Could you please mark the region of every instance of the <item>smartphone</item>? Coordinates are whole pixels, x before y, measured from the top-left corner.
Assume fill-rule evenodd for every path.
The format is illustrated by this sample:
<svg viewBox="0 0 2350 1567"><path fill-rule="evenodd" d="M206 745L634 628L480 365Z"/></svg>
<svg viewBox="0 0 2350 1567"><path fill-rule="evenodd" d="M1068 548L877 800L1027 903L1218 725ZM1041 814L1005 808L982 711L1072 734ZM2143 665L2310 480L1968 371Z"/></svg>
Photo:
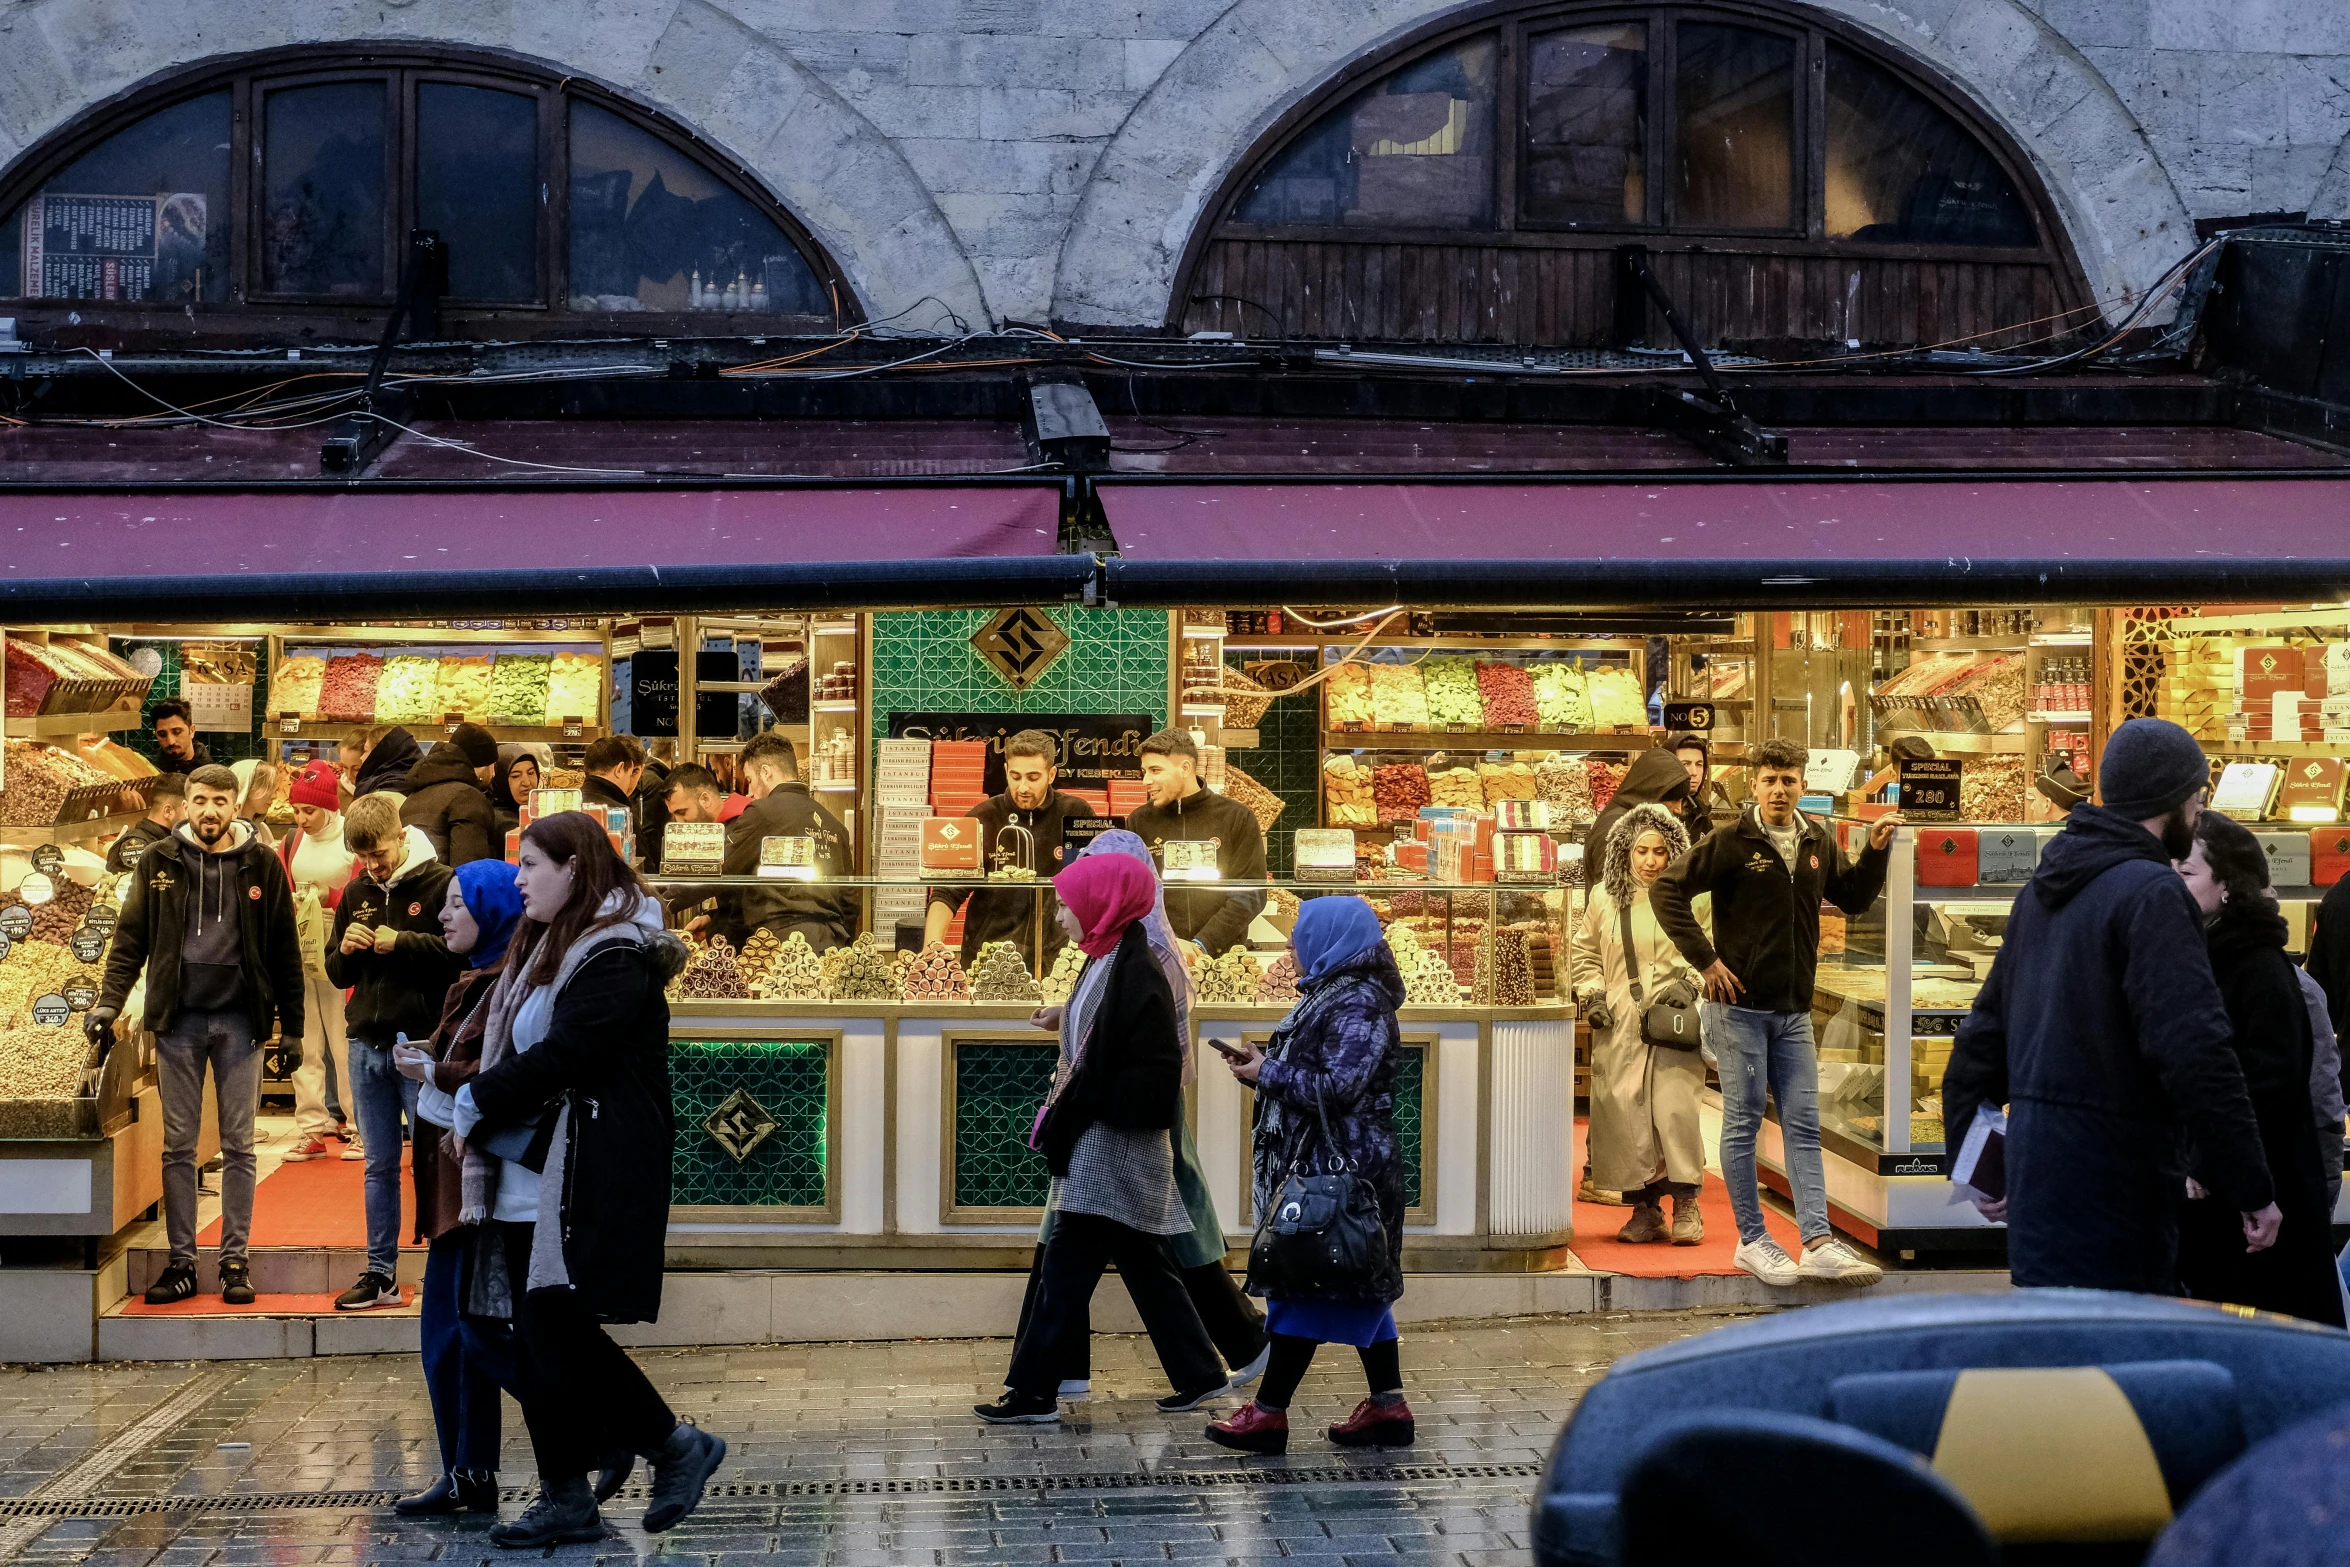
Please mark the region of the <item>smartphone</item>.
<svg viewBox="0 0 2350 1567"><path fill-rule="evenodd" d="M1206 1042L1226 1059L1237 1063L1248 1059L1248 1053L1243 1049L1234 1047L1218 1040L1211 1039Z"/></svg>

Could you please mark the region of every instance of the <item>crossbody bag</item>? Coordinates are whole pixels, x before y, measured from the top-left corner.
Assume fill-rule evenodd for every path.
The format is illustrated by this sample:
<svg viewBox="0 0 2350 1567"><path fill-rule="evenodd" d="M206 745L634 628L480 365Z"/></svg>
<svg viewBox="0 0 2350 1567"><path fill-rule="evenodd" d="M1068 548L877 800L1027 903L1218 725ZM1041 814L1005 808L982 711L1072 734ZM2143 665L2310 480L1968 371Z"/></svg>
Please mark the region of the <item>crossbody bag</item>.
<svg viewBox="0 0 2350 1567"><path fill-rule="evenodd" d="M1640 1018L1641 1040L1655 1047L1695 1051L1701 1044L1696 999L1679 986L1667 987L1654 1002L1646 1002L1640 976L1641 962L1636 948L1631 912L1628 906L1619 909L1624 956L1634 1007Z"/></svg>

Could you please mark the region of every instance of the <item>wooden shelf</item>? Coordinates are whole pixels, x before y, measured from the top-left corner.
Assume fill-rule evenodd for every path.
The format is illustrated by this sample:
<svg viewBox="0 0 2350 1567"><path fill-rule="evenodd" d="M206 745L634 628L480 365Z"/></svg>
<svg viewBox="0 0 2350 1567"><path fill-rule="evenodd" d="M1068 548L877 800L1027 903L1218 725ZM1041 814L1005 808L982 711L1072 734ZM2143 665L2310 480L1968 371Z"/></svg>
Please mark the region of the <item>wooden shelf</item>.
<svg viewBox="0 0 2350 1567"><path fill-rule="evenodd" d="M77 822L47 827L0 827L0 845L11 847L34 847L47 843L61 844L82 841L118 832L141 820L146 813L142 810L90 818Z"/></svg>
<svg viewBox="0 0 2350 1567"><path fill-rule="evenodd" d="M1912 638L1908 648L1913 652L2022 651L2028 646L2025 639L2012 636L1992 637Z"/></svg>
<svg viewBox="0 0 2350 1567"><path fill-rule="evenodd" d="M2350 745L2339 742L2215 742L2206 740L2199 742L2207 754L2244 759L2277 758L2286 759L2350 757Z"/></svg>
<svg viewBox="0 0 2350 1567"><path fill-rule="evenodd" d="M2029 736L2019 733L1986 734L1967 732L1947 732L1923 730L1894 730L1880 724L1877 737L1881 741L1914 736L1927 742L1939 753L1984 754L2024 753L2030 749Z"/></svg>
<svg viewBox="0 0 2350 1567"><path fill-rule="evenodd" d="M1654 731L1644 728L1620 733L1381 731L1323 730L1321 736L1324 750L1512 751L1518 750L1644 750L1652 748Z"/></svg>
<svg viewBox="0 0 2350 1567"><path fill-rule="evenodd" d="M2076 711L2035 711L2027 714L2027 722L2043 724L2087 724L2093 721L2094 714L2088 710Z"/></svg>
<svg viewBox="0 0 2350 1567"><path fill-rule="evenodd" d="M261 720L264 741L340 740L377 724L304 719L287 720L273 714ZM585 723L574 732L564 725L521 726L483 724L500 741L529 742L581 743L601 738L607 732L600 723ZM447 737L451 729L438 719L401 724L429 750L429 743ZM299 726L289 731L284 727L288 722Z"/></svg>
<svg viewBox="0 0 2350 1567"><path fill-rule="evenodd" d="M29 718L7 718L4 722L4 733L8 738L29 739L71 738L86 735L132 731L142 728L140 708L135 706L126 711L118 710L99 713L77 713L45 715Z"/></svg>

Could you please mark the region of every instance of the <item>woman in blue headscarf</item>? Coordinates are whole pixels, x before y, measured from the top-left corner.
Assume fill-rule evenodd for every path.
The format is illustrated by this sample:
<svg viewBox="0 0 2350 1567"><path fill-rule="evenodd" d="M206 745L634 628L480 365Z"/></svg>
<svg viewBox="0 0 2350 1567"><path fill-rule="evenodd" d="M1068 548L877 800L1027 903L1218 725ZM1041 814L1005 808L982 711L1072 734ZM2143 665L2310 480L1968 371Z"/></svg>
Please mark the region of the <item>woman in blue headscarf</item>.
<svg viewBox="0 0 2350 1567"><path fill-rule="evenodd" d="M517 1390L510 1311L504 1319L468 1316L466 1303L479 1226L464 1221L466 1173L462 1161L427 1127L411 1158L418 1228L429 1245L420 1309L422 1359L443 1462L443 1473L432 1487L396 1502L396 1511L412 1516L498 1511L501 1426L500 1389ZM524 909L515 867L500 858L457 866L439 918L450 948L469 964L447 992L438 1026L425 1044L396 1047L393 1061L404 1076L452 1095L479 1071L488 998Z"/></svg>
<svg viewBox="0 0 2350 1567"><path fill-rule="evenodd" d="M1225 1058L1235 1077L1257 1089L1253 1195L1258 1214L1269 1212L1286 1171L1303 1160L1323 1169L1335 1158L1376 1192L1388 1239L1386 1268L1370 1280L1334 1280L1329 1288L1268 1295L1269 1363L1255 1400L1206 1429L1211 1441L1246 1452L1284 1453L1289 1435L1287 1407L1321 1342L1349 1343L1360 1352L1370 1394L1346 1421L1327 1427L1327 1438L1341 1446L1398 1446L1413 1443L1416 1425L1404 1397L1392 1302L1400 1296L1404 1188L1393 1123L1393 1081L1400 1038L1397 1014L1406 990L1373 908L1357 895L1329 895L1306 900L1292 929L1291 948L1299 970L1300 997L1263 1051L1249 1047Z"/></svg>

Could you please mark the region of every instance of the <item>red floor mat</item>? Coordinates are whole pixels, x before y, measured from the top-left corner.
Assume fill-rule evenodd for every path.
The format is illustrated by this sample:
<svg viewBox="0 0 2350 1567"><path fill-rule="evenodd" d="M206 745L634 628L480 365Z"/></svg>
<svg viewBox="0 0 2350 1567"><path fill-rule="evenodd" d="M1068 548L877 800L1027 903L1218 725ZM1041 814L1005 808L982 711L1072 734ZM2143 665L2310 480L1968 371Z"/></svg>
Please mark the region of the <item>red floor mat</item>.
<svg viewBox="0 0 2350 1567"><path fill-rule="evenodd" d="M328 1158L281 1165L261 1180L256 1189L250 1246L364 1249L367 1241L364 1207L364 1162L341 1160L338 1145L329 1144L338 1151ZM403 1212L401 1234L406 1249L422 1249L408 1245L414 1219L414 1194L404 1149L400 1184ZM217 1218L198 1235L200 1246L217 1246L221 1233Z"/></svg>
<svg viewBox="0 0 2350 1567"><path fill-rule="evenodd" d="M1706 1239L1695 1247L1677 1247L1668 1243L1624 1244L1614 1238L1633 1213L1630 1208L1574 1202L1573 1208L1574 1237L1570 1249L1591 1269L1639 1277L1662 1278L1739 1273L1732 1261L1738 1235L1730 1212L1728 1192L1719 1177L1708 1171L1700 1196L1700 1209L1706 1223ZM1765 1229L1795 1256L1800 1235L1793 1222L1765 1205ZM1586 1132L1586 1120L1578 1118L1576 1129L1576 1169L1579 1180Z"/></svg>
<svg viewBox="0 0 2350 1567"><path fill-rule="evenodd" d="M217 1293L200 1293L187 1299L163 1305L149 1305L136 1295L125 1301L120 1314L126 1316L263 1316L335 1314L336 1293L259 1294L253 1304L232 1306L225 1304ZM404 1286L403 1310L413 1309L417 1293L416 1286ZM370 1312L337 1314L352 1316L399 1314L394 1308L375 1308Z"/></svg>

